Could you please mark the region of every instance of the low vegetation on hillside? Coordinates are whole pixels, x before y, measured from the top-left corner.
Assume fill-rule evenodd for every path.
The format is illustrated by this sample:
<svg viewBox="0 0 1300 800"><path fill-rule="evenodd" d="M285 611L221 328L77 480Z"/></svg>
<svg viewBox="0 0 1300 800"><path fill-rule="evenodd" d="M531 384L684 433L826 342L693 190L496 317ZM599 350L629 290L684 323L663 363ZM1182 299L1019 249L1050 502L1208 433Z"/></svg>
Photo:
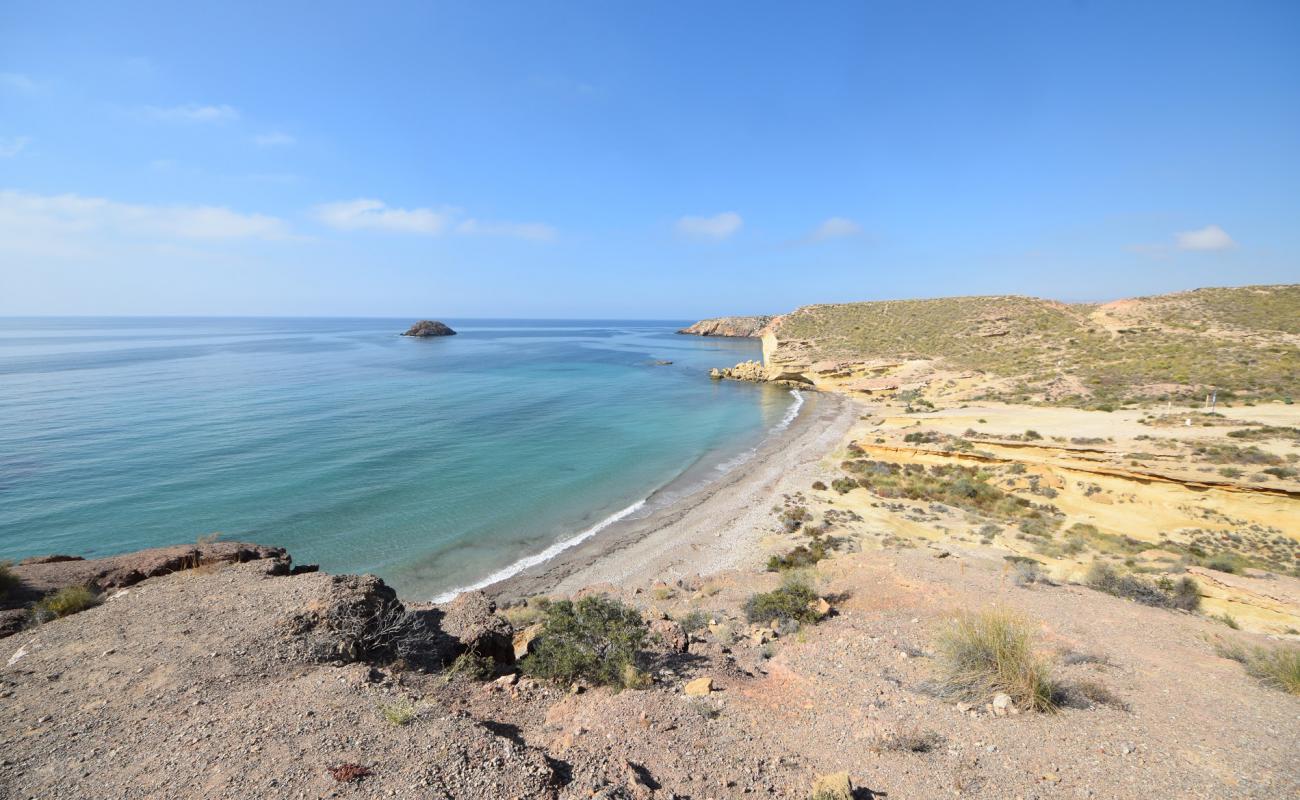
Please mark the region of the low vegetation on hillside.
<svg viewBox="0 0 1300 800"><path fill-rule="evenodd" d="M1300 392L1300 349L1294 339L1300 328L1300 285L1210 289L1098 305L1065 303L1019 296L968 297L805 306L778 320L777 338L809 343L808 360L929 359L953 369L979 371L1000 381L986 393L990 399L1045 402L1106 408L1125 402L1187 396L1215 386L1221 399L1293 400Z"/></svg>

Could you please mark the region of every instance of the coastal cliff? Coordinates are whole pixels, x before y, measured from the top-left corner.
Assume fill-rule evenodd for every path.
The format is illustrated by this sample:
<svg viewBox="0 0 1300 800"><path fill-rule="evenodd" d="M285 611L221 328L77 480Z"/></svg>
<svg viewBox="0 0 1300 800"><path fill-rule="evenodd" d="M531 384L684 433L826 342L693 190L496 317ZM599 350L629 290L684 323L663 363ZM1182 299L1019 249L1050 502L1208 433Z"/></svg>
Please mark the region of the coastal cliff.
<svg viewBox="0 0 1300 800"><path fill-rule="evenodd" d="M678 331L679 334L704 336L746 338L758 337L773 318L769 316L731 316L702 320Z"/></svg>
<svg viewBox="0 0 1300 800"><path fill-rule="evenodd" d="M825 390L872 398L919 391L931 399L991 399L1104 409L1124 403L1201 397L1218 388L1242 399L1273 400L1300 396L1295 367L1300 346L1300 285L1204 289L1097 304L1072 304L1023 296L990 296L812 305L770 319L757 334L762 341L763 361L760 370L749 363L718 371L715 377L804 383Z"/></svg>

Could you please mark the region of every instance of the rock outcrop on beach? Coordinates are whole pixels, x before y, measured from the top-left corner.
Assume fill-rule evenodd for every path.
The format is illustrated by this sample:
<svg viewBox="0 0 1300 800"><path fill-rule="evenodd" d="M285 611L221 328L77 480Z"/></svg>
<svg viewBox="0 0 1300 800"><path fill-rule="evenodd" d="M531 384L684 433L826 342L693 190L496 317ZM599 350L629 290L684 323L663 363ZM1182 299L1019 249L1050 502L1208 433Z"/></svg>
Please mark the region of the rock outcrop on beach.
<svg viewBox="0 0 1300 800"><path fill-rule="evenodd" d="M772 316L731 316L702 320L678 331L679 334L704 336L725 337L750 338L759 336L764 328L772 320Z"/></svg>
<svg viewBox="0 0 1300 800"><path fill-rule="evenodd" d="M448 336L456 335L456 332L448 326L441 322L432 320L422 320L412 325L406 332L401 335L411 337L422 338Z"/></svg>

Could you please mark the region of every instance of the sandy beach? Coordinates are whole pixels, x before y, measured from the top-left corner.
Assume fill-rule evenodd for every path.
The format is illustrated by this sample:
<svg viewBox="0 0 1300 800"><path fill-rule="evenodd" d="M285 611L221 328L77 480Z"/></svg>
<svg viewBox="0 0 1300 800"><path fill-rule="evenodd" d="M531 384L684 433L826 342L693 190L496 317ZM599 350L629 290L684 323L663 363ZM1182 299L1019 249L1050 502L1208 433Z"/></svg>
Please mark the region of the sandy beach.
<svg viewBox="0 0 1300 800"><path fill-rule="evenodd" d="M690 575L706 575L729 569L755 565L760 561L759 543L764 532L775 524L770 507L782 493L807 489L811 482L832 474L822 461L838 446L862 412L862 405L851 399L830 393L806 392L804 408L787 429L765 440L753 457L716 482L645 518L617 523L596 536L546 562L486 588L487 593L503 600L548 593L571 594L586 586L655 580L671 581Z"/></svg>

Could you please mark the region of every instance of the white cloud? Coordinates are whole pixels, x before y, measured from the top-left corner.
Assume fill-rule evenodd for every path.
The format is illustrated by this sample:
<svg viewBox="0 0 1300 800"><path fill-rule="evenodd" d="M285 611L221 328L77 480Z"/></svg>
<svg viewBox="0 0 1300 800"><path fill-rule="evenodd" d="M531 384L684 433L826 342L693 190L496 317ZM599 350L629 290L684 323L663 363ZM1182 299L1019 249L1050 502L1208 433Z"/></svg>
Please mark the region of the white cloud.
<svg viewBox="0 0 1300 800"><path fill-rule="evenodd" d="M371 230L437 236L447 233L470 236L488 236L518 238L536 241L550 241L557 237L554 227L540 223L519 223L486 221L473 218L461 219L461 210L451 207L402 209L390 207L378 199L359 198L355 200L330 203L315 206L314 216L326 225L342 231Z"/></svg>
<svg viewBox="0 0 1300 800"><path fill-rule="evenodd" d="M13 91L26 94L34 94L39 92L45 87L42 83L35 80L29 76L21 73L4 72L0 74L0 86Z"/></svg>
<svg viewBox="0 0 1300 800"><path fill-rule="evenodd" d="M470 218L458 224L456 230L459 234L509 237L540 241L550 241L557 237L554 227L540 223L521 223L485 222Z"/></svg>
<svg viewBox="0 0 1300 800"><path fill-rule="evenodd" d="M861 235L863 231L860 225L850 219L839 217L833 217L824 221L810 234L809 239L813 241L823 241L829 239Z"/></svg>
<svg viewBox="0 0 1300 800"><path fill-rule="evenodd" d="M1178 249L1190 251L1216 251L1230 249L1236 245L1227 232L1217 225L1210 224L1200 229L1176 233L1176 245Z"/></svg>
<svg viewBox="0 0 1300 800"><path fill-rule="evenodd" d="M0 231L20 232L27 237L83 237L96 234L165 240L170 239L201 240L284 239L293 237L289 228L283 220L267 215L242 213L215 206L169 206L122 203L103 198L87 197L75 194L41 195L3 189L0 193Z"/></svg>
<svg viewBox="0 0 1300 800"><path fill-rule="evenodd" d="M16 156L22 152L31 141L30 137L22 136L8 138L0 137L0 158L11 158Z"/></svg>
<svg viewBox="0 0 1300 800"><path fill-rule="evenodd" d="M728 238L743 227L743 220L740 215L734 212L723 212L711 217L696 217L690 216L682 217L676 224L676 228L679 233L687 236L720 240Z"/></svg>
<svg viewBox="0 0 1300 800"><path fill-rule="evenodd" d="M146 114L156 120L166 122L197 123L211 123L231 121L239 119L240 115L239 111L230 105L203 105L191 103L183 105L170 107L146 107Z"/></svg>
<svg viewBox="0 0 1300 800"><path fill-rule="evenodd" d="M402 209L389 207L380 200L360 198L355 200L324 204L316 207L315 212L317 218L331 227L341 230L378 230L436 236L442 233L451 220L455 210L448 209L436 210L428 208Z"/></svg>
<svg viewBox="0 0 1300 800"><path fill-rule="evenodd" d="M272 131L267 133L258 135L253 138L254 143L260 147L267 148L292 145L296 143L296 139L290 135L280 131Z"/></svg>

